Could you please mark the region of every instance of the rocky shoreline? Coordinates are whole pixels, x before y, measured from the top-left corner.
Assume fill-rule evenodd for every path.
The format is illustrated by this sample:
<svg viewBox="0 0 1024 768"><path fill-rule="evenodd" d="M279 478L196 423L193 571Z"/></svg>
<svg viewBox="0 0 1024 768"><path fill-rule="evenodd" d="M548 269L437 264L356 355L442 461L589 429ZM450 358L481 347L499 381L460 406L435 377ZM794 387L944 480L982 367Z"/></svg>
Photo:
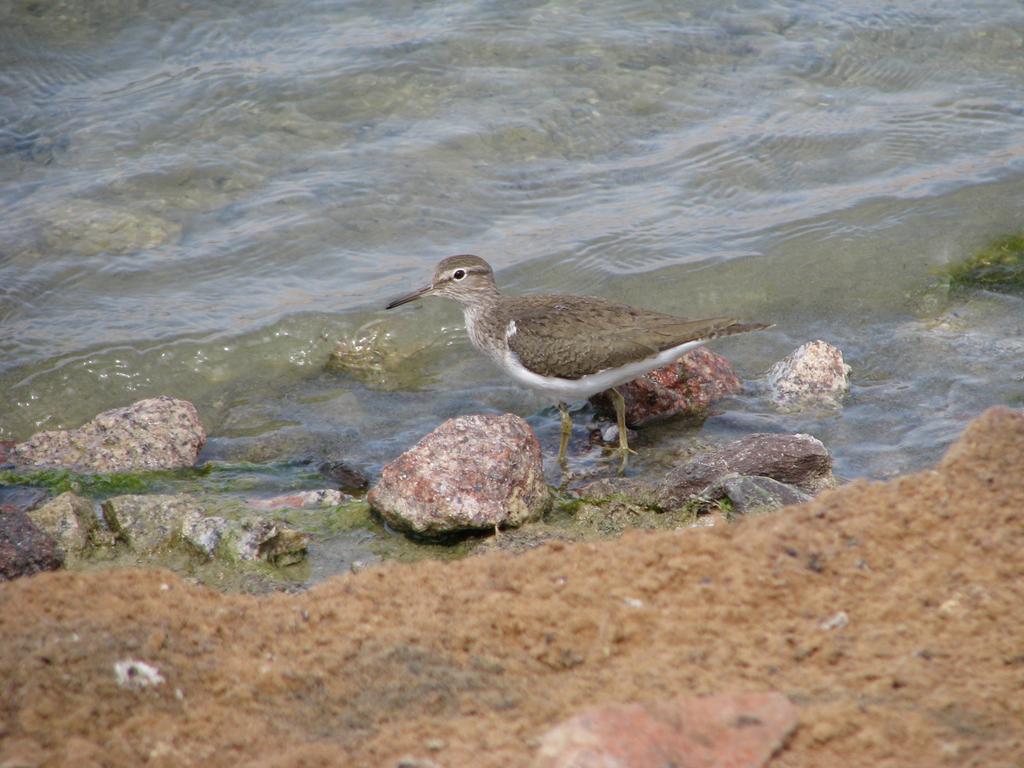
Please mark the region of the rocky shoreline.
<svg viewBox="0 0 1024 768"><path fill-rule="evenodd" d="M286 510L336 508L348 500L363 504L386 525L421 540L513 529L542 520L556 504L579 524L559 530L529 529L501 543L501 547L517 549L553 538L572 540L619 533L629 527L671 527L690 524L710 511L732 518L804 501L833 483L830 453L820 442L807 435L755 435L692 458L661 476L597 481L555 490L546 485L540 446L530 427L519 416L470 415L449 420L382 469L378 480L362 501L368 483L359 472L341 464L320 466L337 487L282 492L273 498L151 492L146 479L157 473L203 471L196 466L207 436L195 406L165 395L104 412L77 429L37 433L24 442L6 445L0 460L0 503L20 489L15 483L53 482L56 477L70 489L49 500L46 495L22 496L23 504L7 503L7 514L0 516L0 574L7 579L59 567L111 562L123 554L195 576L197 563L258 564L281 570L305 561L311 535L287 522ZM674 417L704 418L715 402L743 387L728 361L703 347L623 388L631 428ZM826 401L835 404L848 387L848 370L838 349L820 341L805 345L770 371L772 398L791 407ZM604 401L597 395L593 404L600 413ZM634 525L615 522L632 514Z"/></svg>

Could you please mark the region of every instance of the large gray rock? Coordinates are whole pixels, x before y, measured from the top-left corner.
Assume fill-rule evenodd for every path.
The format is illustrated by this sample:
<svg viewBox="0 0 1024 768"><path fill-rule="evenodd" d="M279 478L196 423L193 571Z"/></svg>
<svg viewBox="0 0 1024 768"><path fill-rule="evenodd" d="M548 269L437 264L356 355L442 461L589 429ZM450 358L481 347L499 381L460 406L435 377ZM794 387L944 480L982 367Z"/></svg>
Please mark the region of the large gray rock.
<svg viewBox="0 0 1024 768"><path fill-rule="evenodd" d="M835 405L849 388L849 374L852 368L845 363L841 351L825 341L817 340L802 345L781 361L772 366L767 375L771 398L778 406L797 407L805 405Z"/></svg>
<svg viewBox="0 0 1024 768"><path fill-rule="evenodd" d="M793 504L801 503L812 499L811 495L791 485L763 476L728 474L709 486L701 495L710 500L727 499L731 506L731 512L736 515L743 515L774 510Z"/></svg>
<svg viewBox="0 0 1024 768"><path fill-rule="evenodd" d="M23 576L60 568L64 560L64 555L52 537L40 530L23 510L14 509L0 512L0 581L13 579Z"/></svg>
<svg viewBox="0 0 1024 768"><path fill-rule="evenodd" d="M500 526L515 527L540 517L550 504L549 491L544 479L540 447L536 437L524 420L514 414L499 415L471 415L448 420L384 468L379 482L367 495L370 506L395 528L418 535L434 537L465 530L492 530Z"/></svg>
<svg viewBox="0 0 1024 768"><path fill-rule="evenodd" d="M56 542L69 558L79 556L88 549L92 542L93 533L99 527L99 521L91 501L66 491L42 506L29 512L29 516L38 527L53 537Z"/></svg>
<svg viewBox="0 0 1024 768"><path fill-rule="evenodd" d="M694 497L703 495L714 483L729 474L765 476L812 494L835 483L831 472L832 458L826 447L814 437L804 434L783 435L758 433L748 436L728 444L718 450L698 455L683 465L668 472L656 491L657 504L666 508L678 507Z"/></svg>
<svg viewBox="0 0 1024 768"><path fill-rule="evenodd" d="M139 401L129 406L104 412L79 429L42 432L15 446L8 458L20 467L59 467L82 473L102 473L183 468L193 466L207 438L194 406L186 401L162 396Z"/></svg>

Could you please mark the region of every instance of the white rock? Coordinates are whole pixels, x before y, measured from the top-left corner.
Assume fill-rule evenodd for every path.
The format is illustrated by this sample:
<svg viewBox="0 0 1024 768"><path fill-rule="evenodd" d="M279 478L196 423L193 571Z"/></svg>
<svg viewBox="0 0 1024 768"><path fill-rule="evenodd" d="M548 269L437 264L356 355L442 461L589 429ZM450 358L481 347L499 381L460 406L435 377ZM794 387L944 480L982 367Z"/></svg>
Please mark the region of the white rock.
<svg viewBox="0 0 1024 768"><path fill-rule="evenodd" d="M157 668L142 661L127 659L114 663L114 671L119 686L130 688L144 688L163 684L165 680Z"/></svg>
<svg viewBox="0 0 1024 768"><path fill-rule="evenodd" d="M780 405L836 404L841 396L849 389L849 374L852 368L843 361L842 351L825 341L817 340L802 345L786 358L772 366L767 375L772 400Z"/></svg>

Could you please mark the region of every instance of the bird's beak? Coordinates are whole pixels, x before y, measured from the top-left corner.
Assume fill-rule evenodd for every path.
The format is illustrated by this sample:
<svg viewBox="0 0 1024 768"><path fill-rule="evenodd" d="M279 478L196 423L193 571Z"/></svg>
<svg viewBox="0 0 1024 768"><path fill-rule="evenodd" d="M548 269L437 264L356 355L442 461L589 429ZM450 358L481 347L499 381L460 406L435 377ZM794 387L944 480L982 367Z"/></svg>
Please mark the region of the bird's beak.
<svg viewBox="0 0 1024 768"><path fill-rule="evenodd" d="M412 301L416 300L432 291L434 285L427 285L407 295L392 300L385 308L389 310Z"/></svg>

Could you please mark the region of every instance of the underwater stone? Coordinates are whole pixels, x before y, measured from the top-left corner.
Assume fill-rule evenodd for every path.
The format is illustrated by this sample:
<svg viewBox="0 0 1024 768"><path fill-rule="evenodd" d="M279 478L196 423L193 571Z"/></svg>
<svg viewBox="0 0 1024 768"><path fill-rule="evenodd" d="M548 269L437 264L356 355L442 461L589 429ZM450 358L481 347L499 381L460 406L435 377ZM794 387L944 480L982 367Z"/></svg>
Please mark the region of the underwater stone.
<svg viewBox="0 0 1024 768"><path fill-rule="evenodd" d="M773 365L767 375L772 400L778 405L830 405L838 403L839 398L849 389L849 375L851 367L844 363L841 350L824 341L816 340L802 345L787 357Z"/></svg>

